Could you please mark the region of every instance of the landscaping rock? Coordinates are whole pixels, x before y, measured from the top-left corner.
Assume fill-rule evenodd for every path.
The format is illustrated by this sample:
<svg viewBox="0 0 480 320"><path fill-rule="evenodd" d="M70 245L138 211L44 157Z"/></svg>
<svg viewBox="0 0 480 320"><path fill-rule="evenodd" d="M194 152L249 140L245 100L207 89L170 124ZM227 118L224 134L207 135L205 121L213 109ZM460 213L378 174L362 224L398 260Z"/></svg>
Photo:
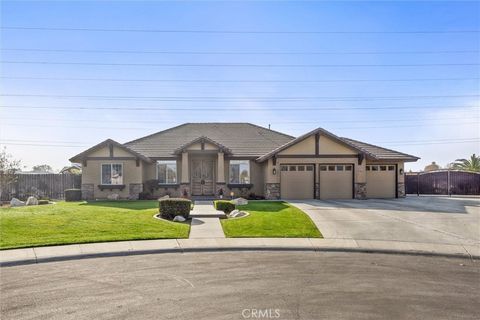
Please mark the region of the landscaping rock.
<svg viewBox="0 0 480 320"><path fill-rule="evenodd" d="M248 215L248 213L243 211L235 210L229 215L229 218L238 218L243 217Z"/></svg>
<svg viewBox="0 0 480 320"><path fill-rule="evenodd" d="M157 200L169 199L171 197L169 195L166 195L161 197Z"/></svg>
<svg viewBox="0 0 480 320"><path fill-rule="evenodd" d="M10 206L12 207L16 207L25 206L25 202L22 201L16 198L12 198L10 202Z"/></svg>
<svg viewBox="0 0 480 320"><path fill-rule="evenodd" d="M107 197L108 200L117 200L119 199L119 195L115 193L113 194L109 194Z"/></svg>
<svg viewBox="0 0 480 320"><path fill-rule="evenodd" d="M35 197L32 196L28 197L28 198L26 202L26 205L29 206L34 205L38 205L38 199Z"/></svg>
<svg viewBox="0 0 480 320"><path fill-rule="evenodd" d="M175 216L173 220L175 222L183 222L187 220L182 216L178 216L180 215L176 216Z"/></svg>
<svg viewBox="0 0 480 320"><path fill-rule="evenodd" d="M237 198L231 201L236 205L246 205L248 204L248 200L247 200L243 198Z"/></svg>

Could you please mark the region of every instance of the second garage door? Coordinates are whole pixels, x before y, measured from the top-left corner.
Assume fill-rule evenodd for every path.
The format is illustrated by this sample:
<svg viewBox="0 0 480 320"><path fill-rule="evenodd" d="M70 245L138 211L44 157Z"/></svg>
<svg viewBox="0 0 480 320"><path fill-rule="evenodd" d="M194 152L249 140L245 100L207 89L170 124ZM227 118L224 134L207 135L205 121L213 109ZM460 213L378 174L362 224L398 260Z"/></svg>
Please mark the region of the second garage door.
<svg viewBox="0 0 480 320"><path fill-rule="evenodd" d="M329 164L327 165L320 165L319 177L320 185L320 199L352 199L353 195L353 165L337 164Z"/></svg>
<svg viewBox="0 0 480 320"><path fill-rule="evenodd" d="M395 173L396 175L395 165L366 165L366 181L367 183L366 188L367 194L367 198L396 198L395 184Z"/></svg>
<svg viewBox="0 0 480 320"><path fill-rule="evenodd" d="M281 198L286 199L313 199L314 178L314 165L286 164L281 165L281 185L280 189L281 193Z"/></svg>

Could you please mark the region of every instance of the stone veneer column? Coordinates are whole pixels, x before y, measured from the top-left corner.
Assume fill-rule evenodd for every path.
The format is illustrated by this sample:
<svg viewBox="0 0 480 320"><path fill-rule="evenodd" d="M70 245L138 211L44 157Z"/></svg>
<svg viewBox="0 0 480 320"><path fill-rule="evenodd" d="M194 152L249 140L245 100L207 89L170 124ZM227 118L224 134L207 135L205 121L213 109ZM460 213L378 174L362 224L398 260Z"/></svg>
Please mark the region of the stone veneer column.
<svg viewBox="0 0 480 320"><path fill-rule="evenodd" d="M94 184L82 184L81 187L82 200L93 200L94 198Z"/></svg>
<svg viewBox="0 0 480 320"><path fill-rule="evenodd" d="M280 199L280 183L265 183L265 198L269 200L275 200Z"/></svg>
<svg viewBox="0 0 480 320"><path fill-rule="evenodd" d="M138 200L139 196L139 192L140 194L143 190L143 184L141 183L130 183L129 186L129 199L132 200Z"/></svg>
<svg viewBox="0 0 480 320"><path fill-rule="evenodd" d="M355 199L360 199L362 200L367 198L366 191L366 183L355 183Z"/></svg>
<svg viewBox="0 0 480 320"><path fill-rule="evenodd" d="M397 193L399 198L403 198L406 197L405 188L405 183L403 182L398 182L397 185Z"/></svg>

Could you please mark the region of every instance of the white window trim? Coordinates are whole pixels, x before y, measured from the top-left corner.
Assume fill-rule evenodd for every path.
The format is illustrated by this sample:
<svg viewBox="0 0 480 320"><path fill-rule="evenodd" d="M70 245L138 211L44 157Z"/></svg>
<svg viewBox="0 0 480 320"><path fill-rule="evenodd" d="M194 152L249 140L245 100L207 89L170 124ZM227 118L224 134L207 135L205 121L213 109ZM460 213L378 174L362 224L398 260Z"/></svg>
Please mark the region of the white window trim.
<svg viewBox="0 0 480 320"><path fill-rule="evenodd" d="M124 164L122 163L101 163L100 168L100 185L110 185L114 186L119 185L124 185ZM107 184L103 183L103 166L106 165L110 165L111 167L114 165L121 165L122 179L122 183L120 184L111 184L113 183Z"/></svg>
<svg viewBox="0 0 480 320"><path fill-rule="evenodd" d="M156 163L156 178L158 181L158 164L164 162L168 162L175 163L175 164L176 182L174 183L164 182L166 183L157 183L160 185L171 185L178 184L178 165L177 160L157 160Z"/></svg>
<svg viewBox="0 0 480 320"><path fill-rule="evenodd" d="M246 185L251 184L251 169L250 160L244 159L233 159L229 161L228 168L228 178L229 184L235 185L238 184L245 184L240 182L240 177L238 177L239 182L237 183L231 182L231 172L230 167L232 163L233 160L233 162L237 161L242 162L247 162L248 166L248 175L249 183ZM235 164L234 162L233 164ZM239 173L240 175L240 172Z"/></svg>

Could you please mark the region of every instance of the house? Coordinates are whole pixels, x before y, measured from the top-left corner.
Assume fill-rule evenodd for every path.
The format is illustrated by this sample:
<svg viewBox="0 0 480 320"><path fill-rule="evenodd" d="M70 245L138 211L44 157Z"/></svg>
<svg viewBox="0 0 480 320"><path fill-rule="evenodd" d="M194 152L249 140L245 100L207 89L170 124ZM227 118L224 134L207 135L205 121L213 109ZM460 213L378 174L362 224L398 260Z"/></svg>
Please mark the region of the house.
<svg viewBox="0 0 480 320"><path fill-rule="evenodd" d="M186 123L181 125L122 144L110 139L106 140L71 158L71 162L82 164L82 195L84 199L102 199L115 192L121 198L137 199L141 191L149 192L155 196L165 195L190 197L195 196L225 197L254 195L272 199L341 199L392 198L405 196L404 163L420 159L414 156L355 140L336 136L321 127L296 138L286 134L248 123Z"/></svg>

